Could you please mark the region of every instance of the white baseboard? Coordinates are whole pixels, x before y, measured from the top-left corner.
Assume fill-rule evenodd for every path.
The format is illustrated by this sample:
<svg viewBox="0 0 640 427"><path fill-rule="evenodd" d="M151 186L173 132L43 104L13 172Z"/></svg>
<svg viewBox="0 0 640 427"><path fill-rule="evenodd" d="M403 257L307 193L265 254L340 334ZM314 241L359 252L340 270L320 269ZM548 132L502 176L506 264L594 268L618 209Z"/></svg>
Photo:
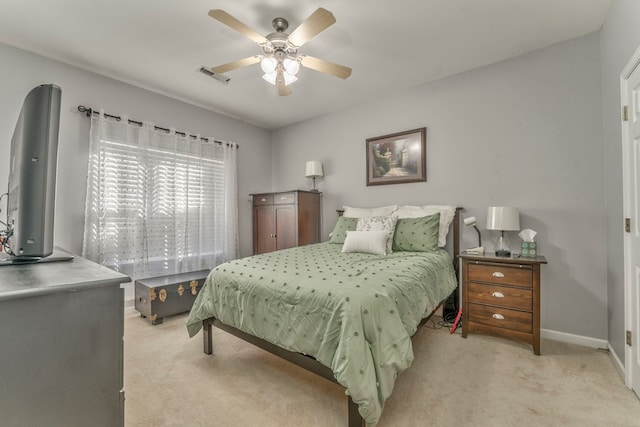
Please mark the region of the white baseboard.
<svg viewBox="0 0 640 427"><path fill-rule="evenodd" d="M609 349L608 342L602 339L598 339L590 337L578 335L547 329L541 329L541 337L549 339L583 346L598 349Z"/></svg>
<svg viewBox="0 0 640 427"><path fill-rule="evenodd" d="M607 347L609 350L609 354L612 361L623 382L625 382L625 369L624 365L621 361L616 353L609 343L607 343Z"/></svg>
<svg viewBox="0 0 640 427"><path fill-rule="evenodd" d="M599 339L552 330L545 329L541 329L541 337L554 340L583 346L598 349L607 349L611 360L614 367L624 383L625 381L625 367L616 353L611 346L608 341Z"/></svg>

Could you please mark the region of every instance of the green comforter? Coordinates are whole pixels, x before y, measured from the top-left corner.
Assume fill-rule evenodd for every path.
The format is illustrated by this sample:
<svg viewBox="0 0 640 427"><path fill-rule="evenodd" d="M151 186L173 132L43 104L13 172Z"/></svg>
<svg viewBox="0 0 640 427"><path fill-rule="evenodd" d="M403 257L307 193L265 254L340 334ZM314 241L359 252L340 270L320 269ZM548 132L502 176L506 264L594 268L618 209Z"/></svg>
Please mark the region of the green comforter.
<svg viewBox="0 0 640 427"><path fill-rule="evenodd" d="M336 379L359 406L359 412L368 423L375 424L380 417L385 402L392 392L396 376L411 365L414 357L410 337L415 333L420 320L430 314L455 288L456 280L449 255L443 249L432 252L398 252L385 256L341 252L342 245L321 243L236 260L220 265L211 272L195 301L187 321L188 333L193 337L202 326L202 320L214 317L227 324L289 350L312 356L333 371Z"/></svg>

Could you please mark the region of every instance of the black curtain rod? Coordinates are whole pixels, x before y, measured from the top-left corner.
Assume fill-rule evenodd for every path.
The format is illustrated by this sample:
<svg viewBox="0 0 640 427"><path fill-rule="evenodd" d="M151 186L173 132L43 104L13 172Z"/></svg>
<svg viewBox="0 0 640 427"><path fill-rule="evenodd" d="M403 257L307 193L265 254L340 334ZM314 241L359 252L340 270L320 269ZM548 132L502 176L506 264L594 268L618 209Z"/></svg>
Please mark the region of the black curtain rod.
<svg viewBox="0 0 640 427"><path fill-rule="evenodd" d="M80 104L77 108L80 113L85 113L87 117L91 117L93 113L94 114L99 114L99 111L96 111L90 107L86 107ZM195 139L198 137L195 135L191 135L184 132L179 131L175 131L175 133L184 137L188 136ZM110 114L104 113L104 116L107 117L112 118L118 121L123 119L119 116L112 115ZM135 124L141 126L144 124L139 121L128 119L129 124ZM169 133L170 129L157 126L153 126L156 130L160 130ZM222 145L222 144L231 145L222 141L213 140L213 142ZM205 137L200 137L200 139L206 142L210 142L210 139ZM239 148L238 143L235 147Z"/></svg>

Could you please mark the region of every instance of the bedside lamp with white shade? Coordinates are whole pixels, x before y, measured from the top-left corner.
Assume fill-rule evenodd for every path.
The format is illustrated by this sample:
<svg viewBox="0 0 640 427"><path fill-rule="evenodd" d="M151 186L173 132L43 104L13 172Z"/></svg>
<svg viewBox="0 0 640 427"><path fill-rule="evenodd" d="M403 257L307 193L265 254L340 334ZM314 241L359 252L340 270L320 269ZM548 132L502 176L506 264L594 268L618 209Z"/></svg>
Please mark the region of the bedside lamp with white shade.
<svg viewBox="0 0 640 427"><path fill-rule="evenodd" d="M305 171L305 177L312 178L312 187L311 191L317 192L316 185L316 177L323 177L323 167L321 161L307 161Z"/></svg>
<svg viewBox="0 0 640 427"><path fill-rule="evenodd" d="M519 220L519 213L517 208L511 207L489 207L487 213L487 218L486 229L500 231L501 233L498 244L495 251L496 256L508 257L512 254L504 237L504 231L519 231L520 227Z"/></svg>

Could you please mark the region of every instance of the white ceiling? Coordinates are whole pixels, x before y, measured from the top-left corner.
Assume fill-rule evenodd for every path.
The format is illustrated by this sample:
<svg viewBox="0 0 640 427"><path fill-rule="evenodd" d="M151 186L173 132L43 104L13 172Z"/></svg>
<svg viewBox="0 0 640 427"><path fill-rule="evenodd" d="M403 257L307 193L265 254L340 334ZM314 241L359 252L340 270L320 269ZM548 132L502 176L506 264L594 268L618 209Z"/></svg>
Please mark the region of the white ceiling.
<svg viewBox="0 0 640 427"><path fill-rule="evenodd" d="M99 1L77 0L0 0L0 41L48 57L157 92L270 129L274 129L407 89L431 81L519 55L599 30L605 19L611 0L334 0L316 2L287 0L181 0L119 0ZM303 68L292 86L293 94L287 97L279 97L275 88L262 80L260 66L254 65L228 72L231 81L227 86L196 71L203 65L211 67L261 53L256 43L206 15L210 9L222 9L263 35L273 32L271 20L280 15L289 21L291 32L318 7L324 7L335 15L337 22L302 47L299 52L351 67L353 76L345 80Z"/></svg>

